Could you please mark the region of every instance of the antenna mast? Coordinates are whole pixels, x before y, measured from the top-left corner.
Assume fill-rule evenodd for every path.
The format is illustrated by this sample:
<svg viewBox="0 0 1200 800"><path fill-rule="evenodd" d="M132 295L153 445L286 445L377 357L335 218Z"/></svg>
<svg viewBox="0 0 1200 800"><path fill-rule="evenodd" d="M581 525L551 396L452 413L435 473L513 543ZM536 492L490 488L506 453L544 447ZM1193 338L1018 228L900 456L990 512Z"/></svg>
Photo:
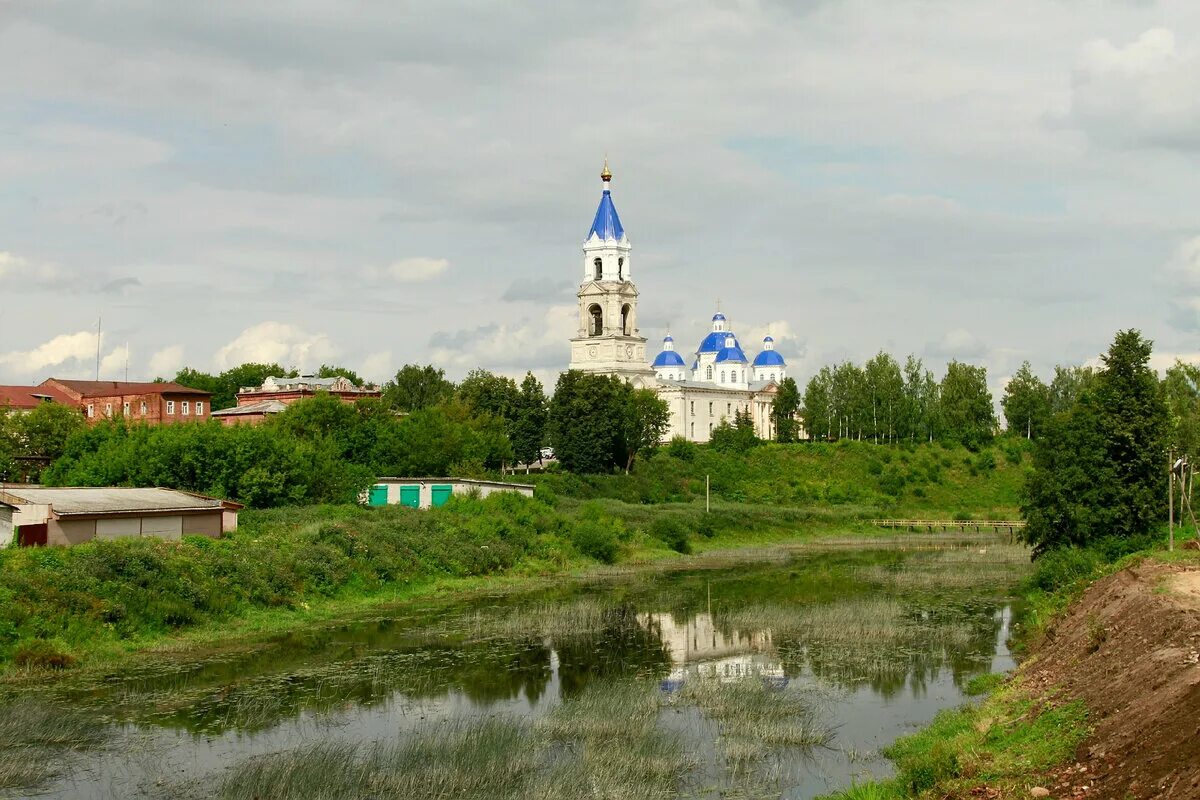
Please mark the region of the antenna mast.
<svg viewBox="0 0 1200 800"><path fill-rule="evenodd" d="M97 327L96 358L95 363L95 380L99 380L101 346L101 325L102 317L98 314Z"/></svg>

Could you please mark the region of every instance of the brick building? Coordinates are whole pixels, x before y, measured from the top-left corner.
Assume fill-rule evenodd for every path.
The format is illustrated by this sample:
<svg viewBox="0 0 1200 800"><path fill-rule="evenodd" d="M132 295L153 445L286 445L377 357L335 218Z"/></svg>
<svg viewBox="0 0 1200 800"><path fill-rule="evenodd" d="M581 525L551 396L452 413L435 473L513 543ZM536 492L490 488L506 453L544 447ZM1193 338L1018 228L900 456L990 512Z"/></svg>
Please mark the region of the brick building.
<svg viewBox="0 0 1200 800"><path fill-rule="evenodd" d="M68 380L49 378L36 388L40 391L56 391L80 408L90 424L119 415L132 422L142 422L153 425L208 420L211 414L210 393L173 383Z"/></svg>
<svg viewBox="0 0 1200 800"><path fill-rule="evenodd" d="M360 399L381 397L381 389L375 385L357 386L345 377L319 378L308 376L286 378L268 377L260 387L240 387L235 407L215 411L212 415L214 419L219 419L224 425L259 424L269 416L282 412L290 404L298 400L314 396L319 393L327 393L350 405Z"/></svg>
<svg viewBox="0 0 1200 800"><path fill-rule="evenodd" d="M9 385L0 385L0 409L5 409L17 412L30 412L39 405L46 403L57 403L67 405L74 405L74 401L68 396L56 389L48 387Z"/></svg>

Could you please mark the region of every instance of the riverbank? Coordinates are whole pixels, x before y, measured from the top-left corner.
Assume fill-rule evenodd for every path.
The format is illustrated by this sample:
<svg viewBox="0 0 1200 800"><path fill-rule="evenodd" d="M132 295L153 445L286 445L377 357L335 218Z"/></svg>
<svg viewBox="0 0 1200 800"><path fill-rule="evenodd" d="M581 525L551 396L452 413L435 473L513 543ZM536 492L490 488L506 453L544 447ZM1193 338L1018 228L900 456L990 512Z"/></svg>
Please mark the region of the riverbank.
<svg viewBox="0 0 1200 800"><path fill-rule="evenodd" d="M1200 682L1200 552L1136 554L1101 571L1106 573L1084 589L1077 585L1034 599L1043 609L1025 635L1028 656L1014 675L993 690L981 704L942 713L927 729L899 740L885 751L897 767L897 778L862 785L832 796L841 800L896 800L915 797L964 798L1037 797L1124 800L1146 798L1192 798L1200 796L1200 742L1197 738L1200 698L1194 689ZM1055 606L1063 609L1053 617L1044 612Z"/></svg>

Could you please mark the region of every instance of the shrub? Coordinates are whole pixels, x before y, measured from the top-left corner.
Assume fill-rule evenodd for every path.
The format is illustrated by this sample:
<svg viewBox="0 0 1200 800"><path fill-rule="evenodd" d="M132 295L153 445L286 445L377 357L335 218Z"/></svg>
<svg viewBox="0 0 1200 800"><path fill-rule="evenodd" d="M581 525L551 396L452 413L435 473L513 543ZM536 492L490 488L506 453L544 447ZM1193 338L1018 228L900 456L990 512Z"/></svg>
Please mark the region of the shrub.
<svg viewBox="0 0 1200 800"><path fill-rule="evenodd" d="M648 533L653 537L661 541L673 550L680 553L690 553L692 549L689 541L686 527L678 520L672 517L660 516L649 525Z"/></svg>
<svg viewBox="0 0 1200 800"><path fill-rule="evenodd" d="M72 667L76 664L76 658L53 642L43 639L24 640L16 645L13 655L13 662L17 667L24 668L63 670Z"/></svg>
<svg viewBox="0 0 1200 800"><path fill-rule="evenodd" d="M1067 547L1048 551L1039 557L1035 563L1035 571L1030 580L1033 585L1046 591L1052 591L1060 587L1071 584L1081 579L1092 577L1104 561L1099 551L1089 548Z"/></svg>
<svg viewBox="0 0 1200 800"><path fill-rule="evenodd" d="M697 445L680 436L675 436L669 443L664 451L671 457L683 461L691 462L695 459L697 451Z"/></svg>
<svg viewBox="0 0 1200 800"><path fill-rule="evenodd" d="M973 516L968 512L960 510L955 512L953 516L953 521L958 522L969 522L973 520Z"/></svg>
<svg viewBox="0 0 1200 800"><path fill-rule="evenodd" d="M975 463L978 470L983 471L992 471L996 469L997 464L994 452L990 450L984 450L979 453Z"/></svg>
<svg viewBox="0 0 1200 800"><path fill-rule="evenodd" d="M581 553L589 557L606 564L615 563L618 552L618 543L617 538L611 527L597 520L588 520L584 519L577 523L572 530L572 542Z"/></svg>

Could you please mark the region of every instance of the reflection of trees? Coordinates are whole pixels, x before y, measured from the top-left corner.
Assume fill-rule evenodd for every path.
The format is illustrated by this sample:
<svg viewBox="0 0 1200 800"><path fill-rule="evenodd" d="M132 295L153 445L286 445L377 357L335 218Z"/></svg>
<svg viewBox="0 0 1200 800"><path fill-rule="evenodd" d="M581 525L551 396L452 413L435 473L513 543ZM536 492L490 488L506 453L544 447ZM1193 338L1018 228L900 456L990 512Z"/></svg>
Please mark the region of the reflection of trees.
<svg viewBox="0 0 1200 800"><path fill-rule="evenodd" d="M575 697L594 679L615 675L660 675L669 667L669 657L659 636L638 623L636 607L630 604L623 604L605 610L600 628L577 636L562 638L554 643L559 659L559 675L563 697Z"/></svg>

